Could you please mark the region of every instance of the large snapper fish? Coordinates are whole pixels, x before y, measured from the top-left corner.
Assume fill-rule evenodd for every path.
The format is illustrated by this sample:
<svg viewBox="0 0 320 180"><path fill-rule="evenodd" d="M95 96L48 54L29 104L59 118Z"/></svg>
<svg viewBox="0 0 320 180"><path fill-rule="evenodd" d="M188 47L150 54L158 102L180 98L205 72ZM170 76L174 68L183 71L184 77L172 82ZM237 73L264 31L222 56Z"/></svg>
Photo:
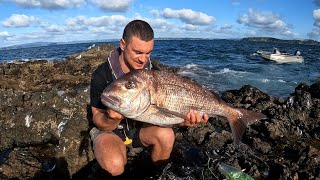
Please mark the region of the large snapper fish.
<svg viewBox="0 0 320 180"><path fill-rule="evenodd" d="M227 118L230 125L235 142L239 143L247 125L267 117L261 113L239 108L232 107L225 102L216 94L208 90L193 80L168 72L152 70L135 70L124 75L105 88L101 96L101 100L104 105L118 112L124 116L135 120L162 126L171 126L183 122L186 117L186 114L191 110L197 110L201 115L206 114L210 117L213 116L223 116Z"/></svg>

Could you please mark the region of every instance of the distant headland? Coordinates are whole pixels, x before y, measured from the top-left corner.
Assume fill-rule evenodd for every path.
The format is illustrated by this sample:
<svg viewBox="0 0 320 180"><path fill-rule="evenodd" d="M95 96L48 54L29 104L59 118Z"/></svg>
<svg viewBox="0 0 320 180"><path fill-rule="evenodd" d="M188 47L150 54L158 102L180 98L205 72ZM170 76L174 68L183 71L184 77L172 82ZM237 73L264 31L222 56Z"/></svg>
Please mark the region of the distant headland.
<svg viewBox="0 0 320 180"><path fill-rule="evenodd" d="M234 40L238 41L238 40L242 41L251 42L264 42L279 43L298 44L311 45L315 45L320 46L320 42L313 40L309 39L301 40L286 40L269 37L248 37L240 39L223 39L203 38L188 38L184 37L178 38L166 37L163 37L159 38L155 38L155 40ZM118 40L116 39L106 39L102 40L94 40L80 41L60 42L37 42L21 44L4 47L0 47L0 50L8 50L13 49L28 48L46 46L58 45L69 44L90 43L109 42L118 42Z"/></svg>
<svg viewBox="0 0 320 180"><path fill-rule="evenodd" d="M309 39L301 40L286 40L274 38L268 37L249 37L245 38L242 38L241 41L258 42L264 42L281 43L296 44L313 45L320 45L320 42L313 40Z"/></svg>

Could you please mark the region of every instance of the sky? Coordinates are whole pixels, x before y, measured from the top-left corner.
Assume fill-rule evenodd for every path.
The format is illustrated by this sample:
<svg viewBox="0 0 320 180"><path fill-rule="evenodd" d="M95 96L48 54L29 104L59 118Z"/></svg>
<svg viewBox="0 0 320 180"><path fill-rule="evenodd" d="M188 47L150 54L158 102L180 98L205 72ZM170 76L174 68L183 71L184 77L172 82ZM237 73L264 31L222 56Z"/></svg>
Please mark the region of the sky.
<svg viewBox="0 0 320 180"><path fill-rule="evenodd" d="M237 39L247 37L272 37L282 39L309 39L320 41L320 0L196 0L84 0L0 0L0 47L36 42L63 42L86 41L101 41L111 39L120 39L125 25L132 20L137 19L141 19L146 21L153 27L155 34L155 38L198 38L221 39Z"/></svg>

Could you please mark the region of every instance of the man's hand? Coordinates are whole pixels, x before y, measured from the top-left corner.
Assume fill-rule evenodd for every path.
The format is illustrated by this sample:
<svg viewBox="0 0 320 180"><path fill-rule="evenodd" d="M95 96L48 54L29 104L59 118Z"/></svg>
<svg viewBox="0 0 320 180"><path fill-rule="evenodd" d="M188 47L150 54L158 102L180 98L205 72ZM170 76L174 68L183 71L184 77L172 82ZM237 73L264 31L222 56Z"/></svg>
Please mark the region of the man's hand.
<svg viewBox="0 0 320 180"><path fill-rule="evenodd" d="M124 116L117 112L110 109L107 109L107 111L106 116L110 119L117 121L122 121L120 120L124 119Z"/></svg>
<svg viewBox="0 0 320 180"><path fill-rule="evenodd" d="M198 124L201 123L205 123L207 122L209 118L206 114L201 117L199 112L194 110L190 110L187 114L187 116L184 122L180 123L181 126L186 126L193 127L193 126Z"/></svg>
<svg viewBox="0 0 320 180"><path fill-rule="evenodd" d="M93 107L92 106L93 120L94 124L101 130L114 130L118 125L123 118L124 120L124 116L123 116L117 112L110 109L104 110L106 109L100 109Z"/></svg>

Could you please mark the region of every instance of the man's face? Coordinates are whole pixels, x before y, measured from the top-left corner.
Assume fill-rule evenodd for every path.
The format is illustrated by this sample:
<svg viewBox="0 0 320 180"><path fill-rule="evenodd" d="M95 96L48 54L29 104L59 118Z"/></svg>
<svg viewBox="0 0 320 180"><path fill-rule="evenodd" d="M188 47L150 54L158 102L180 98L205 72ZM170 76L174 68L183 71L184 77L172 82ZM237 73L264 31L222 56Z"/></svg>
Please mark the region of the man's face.
<svg viewBox="0 0 320 180"><path fill-rule="evenodd" d="M132 38L130 42L125 42L122 38L120 45L122 50L124 54L124 60L129 69L132 70L142 69L148 61L152 52L154 44L154 39L150 40L151 41L146 42L134 36Z"/></svg>

